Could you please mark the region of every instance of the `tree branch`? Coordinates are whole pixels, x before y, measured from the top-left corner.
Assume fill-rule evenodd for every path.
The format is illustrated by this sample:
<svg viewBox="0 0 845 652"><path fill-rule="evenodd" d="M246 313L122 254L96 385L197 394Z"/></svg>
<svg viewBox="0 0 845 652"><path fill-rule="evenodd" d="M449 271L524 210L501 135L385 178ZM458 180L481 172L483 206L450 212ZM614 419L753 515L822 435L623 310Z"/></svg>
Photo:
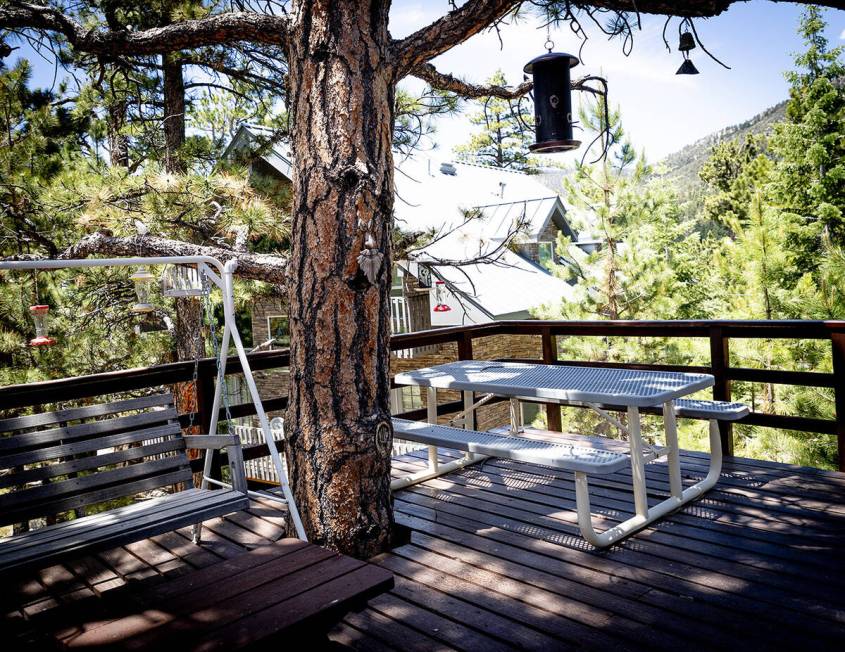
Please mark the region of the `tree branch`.
<svg viewBox="0 0 845 652"><path fill-rule="evenodd" d="M403 39L395 41L393 45L400 77L410 74L417 75L417 70L420 65L445 52L499 21L512 10L523 4L525 0L468 0L464 5ZM711 17L721 14L732 4L742 0L686 0L682 1L652 0L590 0L567 3L572 10L593 8L622 12L638 11L642 13L692 17ZM800 4L813 4L841 9L845 8L845 0L817 0L810 2L798 0ZM788 0L771 0L775 2L784 2Z"/></svg>
<svg viewBox="0 0 845 652"><path fill-rule="evenodd" d="M238 252L219 247L196 245L176 240L154 236L117 237L103 232L97 232L84 237L55 257L59 260L80 259L95 255L124 256L130 257L139 256L211 256L225 263L230 260L238 260L237 275L242 278L263 281L281 286L285 285L287 277L287 258L277 255ZM22 255L9 258L6 260L42 260L42 256Z"/></svg>
<svg viewBox="0 0 845 652"><path fill-rule="evenodd" d="M515 87L511 87L495 85L477 85L466 82L446 73L440 73L431 63L424 63L415 68L410 74L425 81L433 88L444 91L452 92L465 98L495 97L508 100L517 99L531 91L533 87L533 82L527 81Z"/></svg>
<svg viewBox="0 0 845 652"><path fill-rule="evenodd" d="M227 12L196 20L185 20L165 26L137 31L122 30L116 31L97 29L88 30L56 8L49 6L13 1L0 8L0 29L32 29L60 34L78 51L110 56L127 55L152 55L205 46L242 41L248 41L281 45L286 37L289 23L288 18L249 12Z"/></svg>
<svg viewBox="0 0 845 652"><path fill-rule="evenodd" d="M469 0L459 8L450 12L436 21L401 40L394 42L399 77L403 77L423 63L447 51L496 22L514 8L521 4L522 0Z"/></svg>

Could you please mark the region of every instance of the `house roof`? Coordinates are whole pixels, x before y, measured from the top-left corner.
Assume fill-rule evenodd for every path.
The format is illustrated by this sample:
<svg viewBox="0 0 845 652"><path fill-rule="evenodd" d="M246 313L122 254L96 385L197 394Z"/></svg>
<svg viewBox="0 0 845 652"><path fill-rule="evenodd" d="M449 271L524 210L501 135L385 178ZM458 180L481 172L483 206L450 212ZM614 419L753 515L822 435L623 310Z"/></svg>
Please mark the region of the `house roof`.
<svg viewBox="0 0 845 652"><path fill-rule="evenodd" d="M489 221L488 234L494 237L498 234L505 238L516 217L525 212L526 235L535 239L557 212L560 226L568 230L563 217L565 211L559 197L532 175L486 166L451 161L426 154L420 154L405 159L397 163L395 174L396 197L394 210L401 229L411 231L438 230L451 228L463 221L463 211L482 209Z"/></svg>
<svg viewBox="0 0 845 652"><path fill-rule="evenodd" d="M564 217L565 209L559 197L532 175L479 165L451 161L424 154L398 161L395 172L396 196L394 210L399 229L408 232L433 232L435 236L430 243L413 253L414 263L431 263L437 275L489 319L527 317L531 308L572 295L572 287L546 270L505 247L505 241L512 235L515 224L521 224L520 237L535 240L551 220L566 233L574 235ZM224 157L230 157L237 152L254 150L263 136L272 133L265 128L246 125L241 128L227 148ZM291 172L291 152L285 143L276 143L261 152L261 159L289 179ZM485 256L496 257L496 262L467 265L441 264L445 261L463 262ZM403 266L412 273L416 266L407 262Z"/></svg>

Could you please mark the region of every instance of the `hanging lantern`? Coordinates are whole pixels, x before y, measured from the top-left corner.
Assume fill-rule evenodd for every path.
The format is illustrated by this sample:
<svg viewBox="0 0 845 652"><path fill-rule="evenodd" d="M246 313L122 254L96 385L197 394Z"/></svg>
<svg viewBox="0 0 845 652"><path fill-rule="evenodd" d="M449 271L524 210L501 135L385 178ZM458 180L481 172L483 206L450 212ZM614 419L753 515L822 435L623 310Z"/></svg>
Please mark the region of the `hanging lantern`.
<svg viewBox="0 0 845 652"><path fill-rule="evenodd" d="M549 52L534 59L524 66L524 72L533 76L535 117L535 133L536 143L529 146L531 152L544 153L554 153L572 150L580 146L581 141L573 139L573 127L570 76L570 69L580 63L577 57L571 54Z"/></svg>
<svg viewBox="0 0 845 652"><path fill-rule="evenodd" d="M200 297L208 294L208 286L204 284L197 268L195 267L182 265L176 265L167 268L162 279L162 292L164 296L173 298Z"/></svg>
<svg viewBox="0 0 845 652"><path fill-rule="evenodd" d="M45 305L32 305L30 310L34 323L36 336L28 343L32 347L50 346L56 343L56 339L49 336L49 306Z"/></svg>
<svg viewBox="0 0 845 652"><path fill-rule="evenodd" d="M433 309L434 312L439 313L448 312L452 310L450 306L444 302L443 293L444 287L444 281L438 280L435 284L435 292L436 304Z"/></svg>
<svg viewBox="0 0 845 652"><path fill-rule="evenodd" d="M155 277L144 264L137 268L130 278L134 283L137 301L131 308L132 312L140 314L151 312L155 310L155 306L150 302L151 290Z"/></svg>
<svg viewBox="0 0 845 652"><path fill-rule="evenodd" d="M699 74L699 72L689 58L689 52L697 46L692 32L686 31L680 34L678 50L683 53L684 61L676 72L679 75L684 75Z"/></svg>

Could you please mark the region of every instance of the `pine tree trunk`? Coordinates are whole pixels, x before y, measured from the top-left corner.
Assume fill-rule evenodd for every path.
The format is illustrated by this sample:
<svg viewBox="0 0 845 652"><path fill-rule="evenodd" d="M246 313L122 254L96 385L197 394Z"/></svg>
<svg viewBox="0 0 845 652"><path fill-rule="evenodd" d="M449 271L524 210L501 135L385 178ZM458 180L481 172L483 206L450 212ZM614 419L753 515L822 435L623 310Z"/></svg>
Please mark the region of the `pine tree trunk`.
<svg viewBox="0 0 845 652"><path fill-rule="evenodd" d="M365 559L387 548L393 520L389 476L392 435L389 412L389 339L390 237L393 203L393 164L391 146L395 74L389 61L388 2L353 1L330 3L301 0L293 6L294 25L288 48L290 120L294 152L291 264L289 290L291 345L291 384L286 429L293 488L310 540ZM369 282L357 263L368 227L382 258L375 285Z"/></svg>
<svg viewBox="0 0 845 652"><path fill-rule="evenodd" d="M127 108L127 104L125 100L121 100L112 96L107 107L108 115L107 119L110 160L111 166L129 168L129 143L128 138L122 131L125 125Z"/></svg>
<svg viewBox="0 0 845 652"><path fill-rule="evenodd" d="M185 91L182 64L178 61L178 53L162 56L163 73L163 95L164 109L163 128L165 139L165 169L172 173L182 173L186 171L183 159L180 155L182 146L185 140Z"/></svg>

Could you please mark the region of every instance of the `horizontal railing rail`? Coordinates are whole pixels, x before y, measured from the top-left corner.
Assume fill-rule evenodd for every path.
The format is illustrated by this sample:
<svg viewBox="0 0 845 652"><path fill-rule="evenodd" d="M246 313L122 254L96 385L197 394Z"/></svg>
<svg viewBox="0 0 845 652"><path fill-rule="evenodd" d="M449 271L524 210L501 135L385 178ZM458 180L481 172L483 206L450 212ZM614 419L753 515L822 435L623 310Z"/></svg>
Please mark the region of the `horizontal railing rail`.
<svg viewBox="0 0 845 652"><path fill-rule="evenodd" d="M641 370L658 370L709 373L714 376L713 399L732 400L732 382L743 382L825 388L834 390L835 418L831 419L753 412L736 423L832 435L838 439L838 468L845 471L845 321L744 321L720 320L630 321L532 321L494 321L477 325L449 327L396 335L391 338L391 351L447 344L455 344L457 359L473 359L473 340L491 336L533 336L540 337L542 356L538 358L508 358L529 362L551 364L569 364ZM13 409L95 397L191 381L194 373L194 361L189 361L29 384L0 387L0 410ZM709 341L710 365L687 365L633 362L565 360L558 357L557 337L701 338ZM733 367L730 363L730 341L740 339L809 339L830 341L832 372ZM202 425L210 423L213 385L216 374L216 361L209 358L200 361L197 368L198 411L179 417L185 426L193 419ZM287 367L290 360L288 350L274 350L248 354L253 371ZM734 454L731 423L721 425L722 444L726 454ZM283 411L287 404L286 396L265 397L264 406L269 411ZM255 414L252 404L232 405L230 411L235 419ZM548 428L561 429L560 410L549 410ZM244 453L249 460L267 454L266 446L256 446ZM455 401L437 407L440 414L459 411L462 405ZM234 357L227 362L227 374L241 373L240 362ZM414 410L401 415L407 418L424 418L424 410Z"/></svg>

